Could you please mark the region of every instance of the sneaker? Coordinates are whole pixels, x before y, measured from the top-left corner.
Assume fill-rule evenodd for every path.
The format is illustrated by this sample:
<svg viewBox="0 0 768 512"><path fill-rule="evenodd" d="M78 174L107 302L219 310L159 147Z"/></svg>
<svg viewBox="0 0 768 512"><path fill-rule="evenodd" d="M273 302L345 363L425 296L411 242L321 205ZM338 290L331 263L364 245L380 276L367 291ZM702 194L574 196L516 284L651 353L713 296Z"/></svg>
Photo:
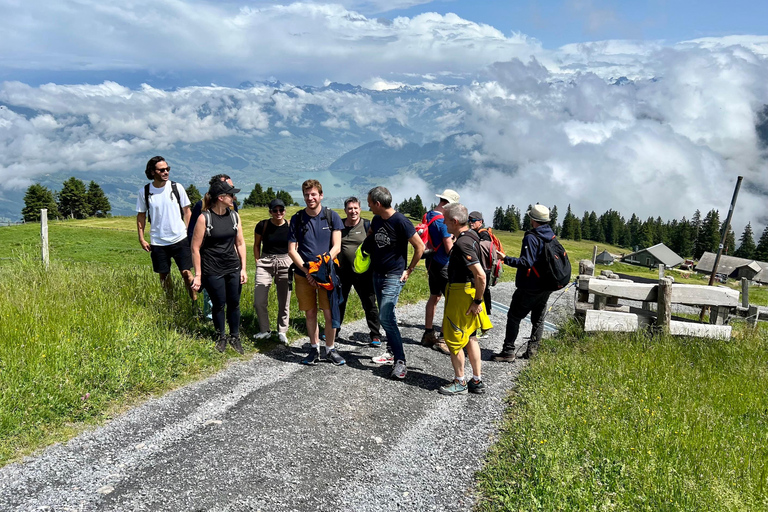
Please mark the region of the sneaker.
<svg viewBox="0 0 768 512"><path fill-rule="evenodd" d="M220 334L217 342L215 346L216 350L221 353L225 352L227 346L228 340L226 335L222 333L223 334Z"/></svg>
<svg viewBox="0 0 768 512"><path fill-rule="evenodd" d="M242 346L239 334L234 335L230 336L229 341L229 342L235 351L242 355L244 354L244 350Z"/></svg>
<svg viewBox="0 0 768 512"><path fill-rule="evenodd" d="M254 335L253 338L255 340L262 340L267 338L271 336L271 332L269 331L265 331Z"/></svg>
<svg viewBox="0 0 768 512"><path fill-rule="evenodd" d="M407 373L407 370L405 362L401 360L395 361L394 367L389 377L393 379L397 379L401 380L404 379Z"/></svg>
<svg viewBox="0 0 768 512"><path fill-rule="evenodd" d="M284 344L288 345L289 342L286 334L281 332L279 333L278 334L278 338L279 342Z"/></svg>
<svg viewBox="0 0 768 512"><path fill-rule="evenodd" d="M391 353L385 352L384 354L372 358L372 362L378 364L394 364L394 357Z"/></svg>
<svg viewBox="0 0 768 512"><path fill-rule="evenodd" d="M335 348L328 350L326 349L325 355L325 359L337 366L344 365L346 362L344 358L339 354Z"/></svg>
<svg viewBox="0 0 768 512"><path fill-rule="evenodd" d="M442 353L446 355L450 355L451 353L448 347L444 341L442 341L438 340L433 346L432 344L432 349Z"/></svg>
<svg viewBox="0 0 768 512"><path fill-rule="evenodd" d="M319 358L319 352L317 348L311 347L308 354L301 362L302 364L307 365L317 365Z"/></svg>
<svg viewBox="0 0 768 512"><path fill-rule="evenodd" d="M376 348L377 348L381 346L381 338L378 336L373 336L371 337L370 346Z"/></svg>
<svg viewBox="0 0 768 512"><path fill-rule="evenodd" d="M479 394L484 394L486 390L486 384L481 380L476 380L473 378L467 382L467 388L470 393Z"/></svg>
<svg viewBox="0 0 768 512"><path fill-rule="evenodd" d="M452 396L450 395L466 394L468 389L467 384L462 383L458 380L454 379L453 382L447 385L440 387L438 391L440 394L447 395Z"/></svg>
<svg viewBox="0 0 768 512"><path fill-rule="evenodd" d="M434 330L425 332L421 340L421 345L427 347L431 347L438 342L438 338Z"/></svg>

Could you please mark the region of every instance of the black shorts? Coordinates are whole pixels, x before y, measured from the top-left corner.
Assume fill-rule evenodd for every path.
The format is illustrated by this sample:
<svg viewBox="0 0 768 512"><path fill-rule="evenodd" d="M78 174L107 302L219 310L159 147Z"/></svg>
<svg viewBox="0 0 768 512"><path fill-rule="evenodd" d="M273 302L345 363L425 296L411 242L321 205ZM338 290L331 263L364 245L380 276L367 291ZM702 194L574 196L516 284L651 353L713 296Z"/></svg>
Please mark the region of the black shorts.
<svg viewBox="0 0 768 512"><path fill-rule="evenodd" d="M428 267L428 280L430 295L441 296L445 293L446 286L448 285L448 265L440 265L436 262L430 260L426 262Z"/></svg>
<svg viewBox="0 0 768 512"><path fill-rule="evenodd" d="M193 265L191 256L191 252L188 240L186 239L168 246L163 246L151 245L151 256L154 272L160 274L169 274L171 270L171 258L174 259L180 271L193 269Z"/></svg>

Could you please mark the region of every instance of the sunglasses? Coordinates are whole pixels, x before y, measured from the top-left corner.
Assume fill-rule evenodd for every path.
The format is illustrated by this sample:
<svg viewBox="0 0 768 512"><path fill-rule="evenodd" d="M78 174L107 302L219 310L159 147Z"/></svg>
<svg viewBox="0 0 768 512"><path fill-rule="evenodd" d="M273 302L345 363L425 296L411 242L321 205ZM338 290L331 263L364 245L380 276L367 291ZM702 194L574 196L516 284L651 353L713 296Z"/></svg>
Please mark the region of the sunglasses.
<svg viewBox="0 0 768 512"><path fill-rule="evenodd" d="M285 208L279 207L277 207L270 210L273 213L283 213L285 212Z"/></svg>
<svg viewBox="0 0 768 512"><path fill-rule="evenodd" d="M168 167L161 169L155 169L156 172L161 173L170 172L171 168L169 165Z"/></svg>

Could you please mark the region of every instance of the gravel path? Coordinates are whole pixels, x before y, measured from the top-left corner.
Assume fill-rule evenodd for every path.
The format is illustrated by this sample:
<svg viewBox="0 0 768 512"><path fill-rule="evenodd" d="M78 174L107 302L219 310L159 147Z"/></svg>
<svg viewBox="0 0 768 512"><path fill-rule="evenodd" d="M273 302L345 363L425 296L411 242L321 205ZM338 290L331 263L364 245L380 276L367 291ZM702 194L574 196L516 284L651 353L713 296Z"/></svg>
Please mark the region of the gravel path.
<svg viewBox="0 0 768 512"><path fill-rule="evenodd" d="M306 339L232 365L212 377L143 404L102 427L83 434L63 445L54 445L38 455L0 469L0 510L39 511L157 511L213 510L217 511L416 510L469 511L474 503L473 473L481 467L485 453L497 434L505 397L525 362L495 363L486 360L502 345L506 317L498 312L490 316L495 325L490 338L481 341L488 392L484 395L440 396L436 389L453 377L448 357L420 346L424 311L424 304L398 307L398 318L406 343L409 371L404 383L387 379L391 367L372 364L369 358L381 352L351 338L367 332L364 320L344 326L339 348L349 364L339 367L324 362L313 368L297 364L306 352ZM573 291L567 291L549 320L556 321L573 307ZM509 305L514 285L504 282L492 290L494 300ZM530 323L521 325L521 338L529 335Z"/></svg>

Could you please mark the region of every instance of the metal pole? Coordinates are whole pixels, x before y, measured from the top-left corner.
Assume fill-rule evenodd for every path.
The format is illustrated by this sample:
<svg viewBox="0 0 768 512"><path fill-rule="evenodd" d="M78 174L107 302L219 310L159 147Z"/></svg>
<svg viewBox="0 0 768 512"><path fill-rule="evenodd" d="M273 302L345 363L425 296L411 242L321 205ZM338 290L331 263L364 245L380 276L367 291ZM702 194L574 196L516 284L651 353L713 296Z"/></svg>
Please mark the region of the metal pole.
<svg viewBox="0 0 768 512"><path fill-rule="evenodd" d="M41 252L42 260L47 270L49 266L49 257L48 234L48 222L47 209L41 209Z"/></svg>

